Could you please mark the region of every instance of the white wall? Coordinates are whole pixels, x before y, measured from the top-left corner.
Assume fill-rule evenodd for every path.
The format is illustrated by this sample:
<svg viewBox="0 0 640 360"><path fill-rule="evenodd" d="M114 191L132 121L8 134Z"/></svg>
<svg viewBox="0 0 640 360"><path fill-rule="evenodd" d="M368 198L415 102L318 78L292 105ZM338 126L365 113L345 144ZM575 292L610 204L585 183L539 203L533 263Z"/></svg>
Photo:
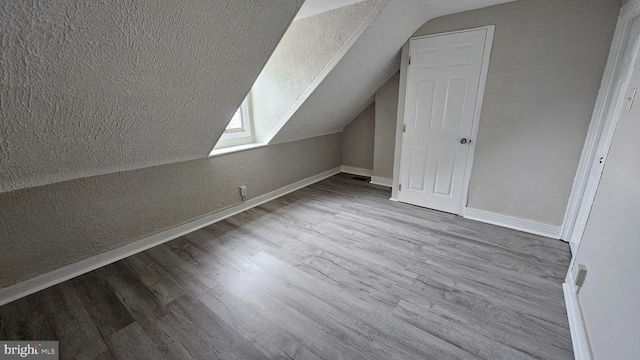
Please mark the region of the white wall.
<svg viewBox="0 0 640 360"><path fill-rule="evenodd" d="M595 359L640 359L639 325L640 315L640 263L638 259L640 252L640 141L640 104L637 100L631 112L623 111L616 130L598 190L575 262L586 265L588 271L586 280L578 296L593 353ZM640 69L636 68L629 88L640 87Z"/></svg>
<svg viewBox="0 0 640 360"><path fill-rule="evenodd" d="M619 1L603 0L557 0L551 1L521 0L513 2L446 16L429 21L416 31L414 36L426 35L490 25L496 25L469 191L468 207L554 226L561 225L596 98L619 10ZM400 106L404 105L404 98L401 91Z"/></svg>
<svg viewBox="0 0 640 360"><path fill-rule="evenodd" d="M131 1L58 0L54 1L4 1L0 7L0 33L2 37L2 55L0 61L0 192L47 184L82 177L206 157L294 17L303 0L274 0L267 3L250 0L187 0L179 1L153 0Z"/></svg>

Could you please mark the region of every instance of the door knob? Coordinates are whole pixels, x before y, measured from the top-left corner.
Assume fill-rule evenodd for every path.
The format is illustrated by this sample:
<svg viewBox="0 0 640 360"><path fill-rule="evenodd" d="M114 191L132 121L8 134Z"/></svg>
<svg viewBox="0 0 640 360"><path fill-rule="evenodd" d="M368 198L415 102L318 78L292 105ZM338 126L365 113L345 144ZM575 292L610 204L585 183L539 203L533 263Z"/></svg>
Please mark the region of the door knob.
<svg viewBox="0 0 640 360"><path fill-rule="evenodd" d="M468 140L466 138L462 138L460 141L461 144L467 144Z"/></svg>

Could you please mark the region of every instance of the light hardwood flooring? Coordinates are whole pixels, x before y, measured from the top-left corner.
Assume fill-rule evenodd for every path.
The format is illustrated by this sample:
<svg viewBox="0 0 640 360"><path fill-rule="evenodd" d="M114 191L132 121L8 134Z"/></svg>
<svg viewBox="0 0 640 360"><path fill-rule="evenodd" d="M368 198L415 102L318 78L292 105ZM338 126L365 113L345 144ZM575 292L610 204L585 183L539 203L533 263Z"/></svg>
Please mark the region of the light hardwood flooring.
<svg viewBox="0 0 640 360"><path fill-rule="evenodd" d="M388 200L389 191L341 174L157 247L0 307L0 338L4 340L59 340L61 359L492 359L572 359L571 341L561 285L570 260L569 246L563 242L463 219L459 217Z"/></svg>

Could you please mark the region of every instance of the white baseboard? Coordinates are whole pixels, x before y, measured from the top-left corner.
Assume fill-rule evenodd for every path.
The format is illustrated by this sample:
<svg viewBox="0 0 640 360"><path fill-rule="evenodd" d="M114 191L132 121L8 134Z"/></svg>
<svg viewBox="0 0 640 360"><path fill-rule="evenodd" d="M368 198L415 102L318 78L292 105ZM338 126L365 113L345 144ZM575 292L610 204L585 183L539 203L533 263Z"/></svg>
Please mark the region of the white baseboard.
<svg viewBox="0 0 640 360"><path fill-rule="evenodd" d="M570 248L572 256L576 256L577 252L577 245L573 242L569 241Z"/></svg>
<svg viewBox="0 0 640 360"><path fill-rule="evenodd" d="M471 208L465 208L463 217L469 219L491 224L513 229L529 233L543 236L555 239L560 239L561 227L542 223L535 221L490 212Z"/></svg>
<svg viewBox="0 0 640 360"><path fill-rule="evenodd" d="M372 176L371 179L370 183L376 185L378 185L388 187L392 187L393 181L393 179L382 177L376 176Z"/></svg>
<svg viewBox="0 0 640 360"><path fill-rule="evenodd" d="M566 279L563 285L563 289L569 324L573 348L574 356L575 360L591 360L592 358L587 334L581 311L579 304L575 286L569 279Z"/></svg>
<svg viewBox="0 0 640 360"><path fill-rule="evenodd" d="M344 166L341 166L341 172L342 172L354 175L370 177L373 175L373 170L372 170L361 168L346 166L342 165Z"/></svg>
<svg viewBox="0 0 640 360"><path fill-rule="evenodd" d="M0 306L78 276L174 239L227 218L317 182L325 179L341 172L343 167L337 167L299 181L281 188L248 200L240 204L232 206L204 217L148 237L135 242L43 274L16 284L0 289Z"/></svg>

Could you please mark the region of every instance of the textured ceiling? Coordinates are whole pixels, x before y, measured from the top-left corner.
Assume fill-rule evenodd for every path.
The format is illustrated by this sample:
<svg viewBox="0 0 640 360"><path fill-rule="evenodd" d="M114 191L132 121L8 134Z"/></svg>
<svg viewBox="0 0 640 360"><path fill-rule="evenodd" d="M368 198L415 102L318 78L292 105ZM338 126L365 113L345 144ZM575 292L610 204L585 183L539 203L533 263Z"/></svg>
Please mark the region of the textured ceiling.
<svg viewBox="0 0 640 360"><path fill-rule="evenodd" d="M413 33L428 20L444 15L508 2L514 0L403 0L391 2L354 44L328 75L273 138L269 143L281 143L340 131L372 101L376 90L399 69L399 50Z"/></svg>
<svg viewBox="0 0 640 360"><path fill-rule="evenodd" d="M231 116L243 99L301 6L304 0L234 0L132 1L59 0L55 1L8 1L0 9L0 32L3 42L0 58L0 192L57 182L76 178L206 157Z"/></svg>
<svg viewBox="0 0 640 360"><path fill-rule="evenodd" d="M311 95L339 61L388 4L390 0L367 0L310 17L294 21L287 31L251 89L251 103L254 137L257 142L264 143L271 139L291 117L303 102Z"/></svg>

